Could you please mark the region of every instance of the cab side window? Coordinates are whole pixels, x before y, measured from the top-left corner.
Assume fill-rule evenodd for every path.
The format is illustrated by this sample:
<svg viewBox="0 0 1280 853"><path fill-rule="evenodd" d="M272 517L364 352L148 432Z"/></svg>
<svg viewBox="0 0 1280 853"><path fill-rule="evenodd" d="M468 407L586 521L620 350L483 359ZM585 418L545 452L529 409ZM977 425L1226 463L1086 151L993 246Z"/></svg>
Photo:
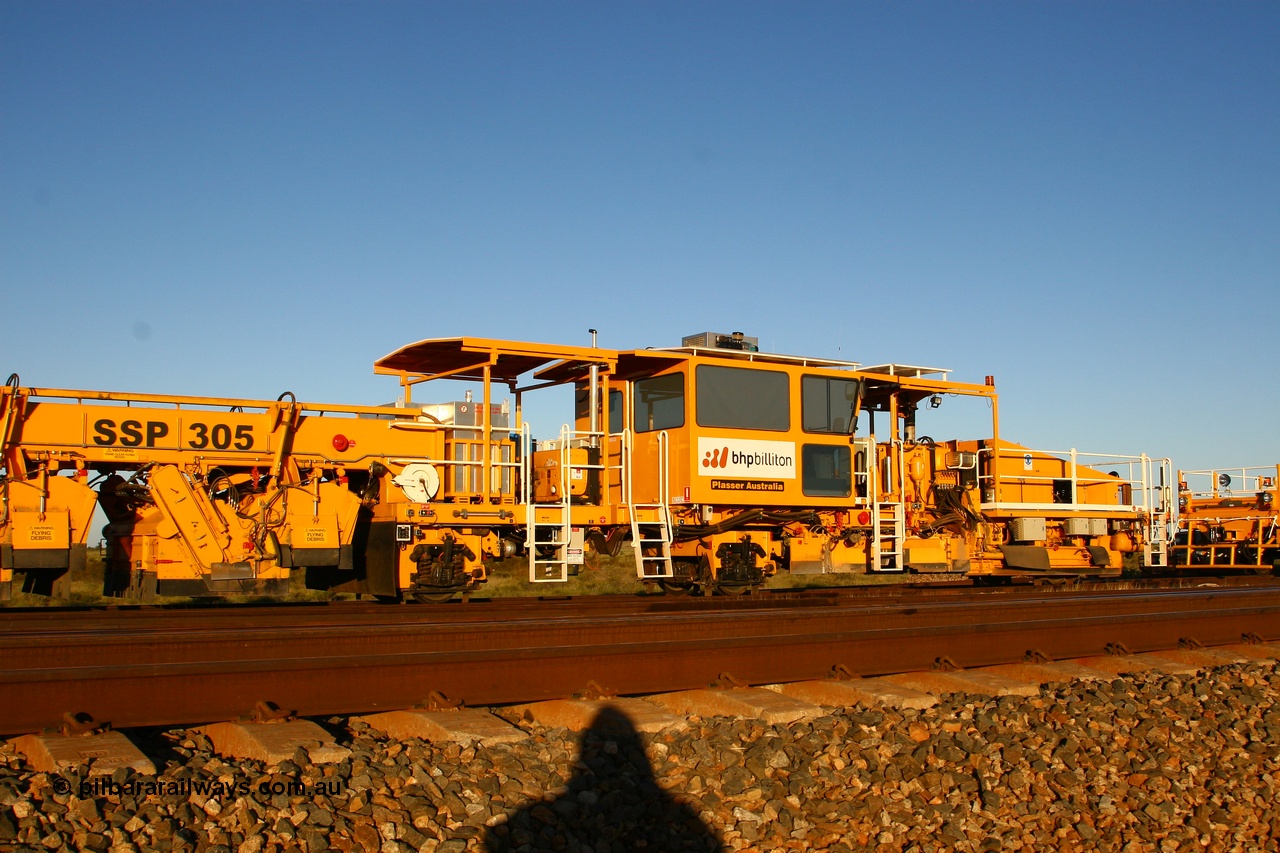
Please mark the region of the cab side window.
<svg viewBox="0 0 1280 853"><path fill-rule="evenodd" d="M608 432L614 436L622 433L625 423L625 416L622 390L609 390L608 397Z"/></svg>
<svg viewBox="0 0 1280 853"><path fill-rule="evenodd" d="M788 375L782 372L709 365L700 365L696 368L697 390L696 422L701 426L756 430L785 431L790 428L790 401Z"/></svg>
<svg viewBox="0 0 1280 853"><path fill-rule="evenodd" d="M683 426L685 421L685 397L684 376L680 372L638 380L634 384L634 431L643 432L677 428Z"/></svg>
<svg viewBox="0 0 1280 853"><path fill-rule="evenodd" d="M803 376L801 389L803 414L803 429L808 432L829 433L845 435L852 433L853 421L856 404L862 392L860 380L812 376Z"/></svg>
<svg viewBox="0 0 1280 853"><path fill-rule="evenodd" d="M849 497L852 493L851 451L847 445L817 445L807 444L802 446L802 491L807 496L840 497Z"/></svg>

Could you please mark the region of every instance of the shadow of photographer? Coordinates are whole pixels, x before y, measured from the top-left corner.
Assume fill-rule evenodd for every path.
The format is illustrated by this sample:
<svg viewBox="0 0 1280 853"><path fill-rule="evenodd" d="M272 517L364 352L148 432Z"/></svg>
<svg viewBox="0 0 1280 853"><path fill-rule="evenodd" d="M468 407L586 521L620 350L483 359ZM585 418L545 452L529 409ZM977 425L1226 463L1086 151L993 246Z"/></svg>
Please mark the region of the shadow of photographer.
<svg viewBox="0 0 1280 853"><path fill-rule="evenodd" d="M606 706L581 735L578 766L562 794L529 803L510 816L506 823L486 830L483 841L489 853L541 853L545 851L571 851L577 853L617 853L643 850L647 853L674 853L679 850L718 853L725 848L717 833L703 822L695 809L677 801L657 784L634 724L621 710Z"/></svg>

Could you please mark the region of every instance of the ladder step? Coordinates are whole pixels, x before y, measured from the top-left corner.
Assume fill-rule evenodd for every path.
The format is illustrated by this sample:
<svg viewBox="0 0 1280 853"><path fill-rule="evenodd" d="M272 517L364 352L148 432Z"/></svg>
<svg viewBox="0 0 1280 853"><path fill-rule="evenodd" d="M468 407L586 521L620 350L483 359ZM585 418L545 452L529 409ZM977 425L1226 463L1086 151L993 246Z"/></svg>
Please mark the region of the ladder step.
<svg viewBox="0 0 1280 853"><path fill-rule="evenodd" d="M632 542L636 563L637 577L648 580L672 577L674 573L670 550L672 535L669 508L664 504L632 504L628 506L631 522ZM658 550L659 554L644 554L646 548Z"/></svg>

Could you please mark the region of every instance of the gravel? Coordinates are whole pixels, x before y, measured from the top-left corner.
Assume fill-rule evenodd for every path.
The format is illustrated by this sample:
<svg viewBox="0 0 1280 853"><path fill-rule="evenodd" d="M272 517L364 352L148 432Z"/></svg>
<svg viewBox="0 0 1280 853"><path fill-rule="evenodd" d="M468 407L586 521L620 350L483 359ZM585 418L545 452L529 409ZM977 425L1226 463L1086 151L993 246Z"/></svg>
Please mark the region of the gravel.
<svg viewBox="0 0 1280 853"><path fill-rule="evenodd" d="M513 720L532 734L526 741L483 748L417 741L391 742L362 724L337 718L323 721L352 752L351 758L334 765L312 765L303 750L279 767L218 759L203 736L187 731L133 731L134 739L163 770L154 778L122 770L87 789L87 766L55 776L33 772L8 744L0 745L0 850L185 851L216 853L272 853L283 850L460 853L471 850L594 853L735 850L971 850L1238 851L1276 850L1280 831L1280 667L1271 663L1229 666L1183 678L1151 673L1047 689L1036 698L951 696L926 711L856 708L789 725L695 717L686 731L642 736L618 714L606 714L583 736Z"/></svg>

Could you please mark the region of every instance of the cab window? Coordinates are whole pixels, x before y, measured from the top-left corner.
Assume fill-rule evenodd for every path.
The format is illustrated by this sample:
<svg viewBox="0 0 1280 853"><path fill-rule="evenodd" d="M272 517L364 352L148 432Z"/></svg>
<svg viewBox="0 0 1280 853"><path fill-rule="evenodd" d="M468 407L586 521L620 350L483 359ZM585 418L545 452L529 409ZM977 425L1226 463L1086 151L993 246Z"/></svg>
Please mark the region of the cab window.
<svg viewBox="0 0 1280 853"><path fill-rule="evenodd" d="M625 422L625 416L623 402L623 395L621 391L615 389L608 392L608 433L615 435L622 433Z"/></svg>
<svg viewBox="0 0 1280 853"><path fill-rule="evenodd" d="M788 375L782 372L707 365L700 365L696 368L697 390L696 418L699 426L757 430L786 431L790 426Z"/></svg>
<svg viewBox="0 0 1280 853"><path fill-rule="evenodd" d="M685 394L683 373L676 373L638 380L634 384L634 431L643 432L677 428L683 426L685 418L684 412Z"/></svg>
<svg viewBox="0 0 1280 853"><path fill-rule="evenodd" d="M620 434L623 430L625 422L622 391L611 388L608 392L608 416L607 431L614 435ZM577 384L575 388L575 418L577 423L581 424L589 422L589 390L585 384Z"/></svg>
<svg viewBox="0 0 1280 853"><path fill-rule="evenodd" d="M807 444L802 446L802 491L807 496L832 497L849 497L852 492L852 476L850 448L846 445L813 445Z"/></svg>
<svg viewBox="0 0 1280 853"><path fill-rule="evenodd" d="M847 434L852 433L852 421L856 403L861 393L861 382L857 380L827 377L803 376L801 389L803 416L803 429L808 432Z"/></svg>

